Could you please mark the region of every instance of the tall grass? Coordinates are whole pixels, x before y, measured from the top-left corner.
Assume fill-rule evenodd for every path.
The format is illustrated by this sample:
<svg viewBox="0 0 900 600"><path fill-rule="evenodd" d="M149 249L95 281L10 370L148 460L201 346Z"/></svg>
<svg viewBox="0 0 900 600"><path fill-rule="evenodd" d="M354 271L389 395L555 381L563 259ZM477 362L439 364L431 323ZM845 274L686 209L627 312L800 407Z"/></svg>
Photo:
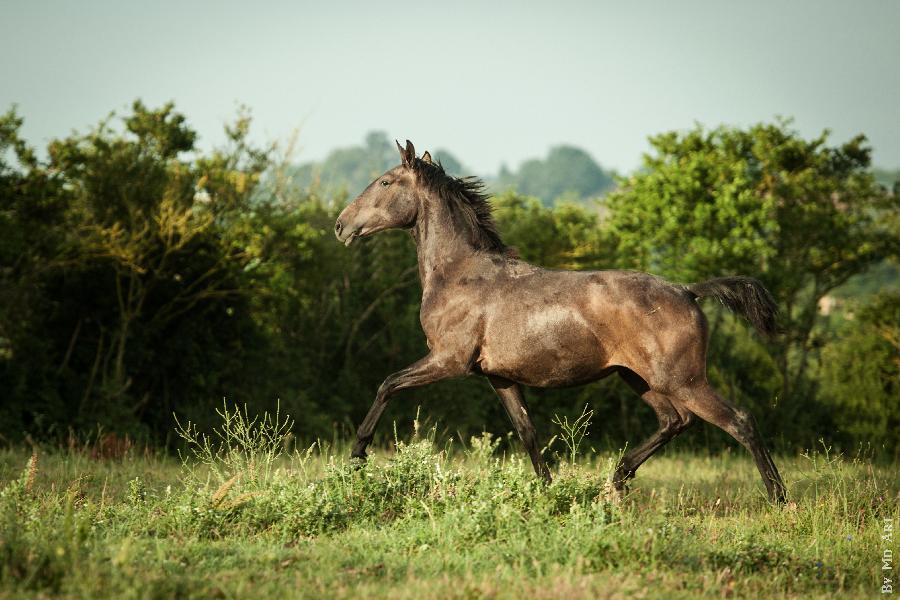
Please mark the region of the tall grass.
<svg viewBox="0 0 900 600"><path fill-rule="evenodd" d="M30 456L17 448L0 451L0 596L135 597L389 596L394 597L610 597L635 594L662 598L704 596L820 597L874 595L880 588L881 529L884 517L899 523L897 465L873 465L859 457L843 457L823 448L779 460L792 498L786 507L770 506L751 460L742 454L696 455L668 453L645 464L625 498L610 496L606 482L619 454L588 452L578 446L591 415L571 423L560 421L563 456L550 486L535 478L522 452L500 453L498 440L486 434L471 439L459 450L436 443L434 429L397 440L362 465L345 460L346 449L326 442L295 450L282 414L251 419L245 411L223 407L219 432L206 437L188 424L178 428L187 445L182 463L154 454L95 460L86 453L45 448Z"/></svg>

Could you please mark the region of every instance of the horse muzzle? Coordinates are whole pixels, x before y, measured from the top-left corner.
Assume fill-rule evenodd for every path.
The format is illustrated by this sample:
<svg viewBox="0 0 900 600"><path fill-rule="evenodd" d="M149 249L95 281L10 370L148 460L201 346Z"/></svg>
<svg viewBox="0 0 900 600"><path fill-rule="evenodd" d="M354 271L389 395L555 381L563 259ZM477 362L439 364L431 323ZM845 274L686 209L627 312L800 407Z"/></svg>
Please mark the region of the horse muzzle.
<svg viewBox="0 0 900 600"><path fill-rule="evenodd" d="M347 227L339 218L335 225L335 232L336 238L346 246L349 246L359 235L359 228Z"/></svg>

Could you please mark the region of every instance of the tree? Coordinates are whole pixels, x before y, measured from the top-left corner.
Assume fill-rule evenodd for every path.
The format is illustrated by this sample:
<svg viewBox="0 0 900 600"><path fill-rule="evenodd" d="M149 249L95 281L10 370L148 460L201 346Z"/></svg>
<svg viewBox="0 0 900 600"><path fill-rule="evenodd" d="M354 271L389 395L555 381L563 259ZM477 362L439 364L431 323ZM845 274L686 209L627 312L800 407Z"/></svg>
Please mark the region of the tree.
<svg viewBox="0 0 900 600"><path fill-rule="evenodd" d="M564 203L554 208L545 207L538 198L519 195L512 192L508 192L493 199L496 219L506 242L517 248L523 259L548 268L568 268L573 269L594 268L604 263L598 227L597 215L582 205L571 203Z"/></svg>
<svg viewBox="0 0 900 600"><path fill-rule="evenodd" d="M46 336L33 335L30 325L51 307L45 292L45 278L48 272L61 266L59 255L65 228L65 216L68 193L61 178L39 162L33 149L28 146L19 134L23 121L13 109L0 116L0 381L3 385L4 402L0 402L0 423L19 424L13 399L19 397L46 397L54 393L49 381L55 371L51 360L52 346Z"/></svg>
<svg viewBox="0 0 900 600"><path fill-rule="evenodd" d="M564 195L576 199L585 199L599 196L611 189L614 183L611 175L606 172L583 150L570 146L558 146L551 149L545 160L534 159L524 162L515 174L504 168L497 182L498 188L511 188L521 194L540 198L546 206L552 205L553 201Z"/></svg>
<svg viewBox="0 0 900 600"><path fill-rule="evenodd" d="M376 177L399 163L394 142L382 131L372 131L367 134L363 145L333 149L321 163L312 162L296 166L285 166L287 182L299 197L310 187L315 187L326 196L357 195ZM465 174L459 161L446 150L440 149L432 153L448 172L458 176Z"/></svg>
<svg viewBox="0 0 900 600"><path fill-rule="evenodd" d="M447 173L456 177L462 177L471 175L457 158L448 150L439 147L433 154L435 160L441 164L441 165Z"/></svg>
<svg viewBox="0 0 900 600"><path fill-rule="evenodd" d="M828 132L810 140L803 139L785 122L757 125L745 130L723 127L708 131L699 126L687 133L667 133L650 138L654 152L645 156L643 167L607 197L609 236L620 265L654 272L682 281L695 281L722 275L741 273L760 277L772 292L783 310L784 340L772 346L781 374L781 398L801 389L812 353L821 341L814 335L820 299L849 279L897 250L896 229L890 229L889 197L868 171L871 151L862 135L834 148L826 145Z"/></svg>
<svg viewBox="0 0 900 600"><path fill-rule="evenodd" d="M836 433L848 444L865 443L877 448L893 449L895 454L900 446L900 417L897 410L897 400L900 395L900 300L900 293L877 295L872 301L854 311L853 318L844 322L835 335L836 343L827 345L822 354L822 398L828 409L836 428Z"/></svg>
<svg viewBox="0 0 900 600"><path fill-rule="evenodd" d="M108 120L86 135L75 134L49 144L47 164L40 163L15 135L22 122L10 114L3 121L4 139L17 150L18 166L4 166L2 179L12 187L3 197L5 218L0 226L25 233L3 255L4 292L38 309L0 317L0 332L16 325L16 334L11 336L7 375L19 372L40 374L40 384L23 390L14 420L45 430L55 425L104 423L122 431L147 421L167 421L172 407L170 381L189 360L201 337L227 345L239 334L234 328L210 323L227 315L230 306L246 303L247 285L244 268L252 258L232 232L240 232L234 225L250 213L248 203L266 162L266 153L246 146L249 119L243 114L228 131L231 147L188 162L180 157L194 149L195 134L170 103L154 111L135 101L130 115L123 119L124 131L117 131ZM182 392L192 387L182 380ZM205 321L208 328L194 326Z"/></svg>

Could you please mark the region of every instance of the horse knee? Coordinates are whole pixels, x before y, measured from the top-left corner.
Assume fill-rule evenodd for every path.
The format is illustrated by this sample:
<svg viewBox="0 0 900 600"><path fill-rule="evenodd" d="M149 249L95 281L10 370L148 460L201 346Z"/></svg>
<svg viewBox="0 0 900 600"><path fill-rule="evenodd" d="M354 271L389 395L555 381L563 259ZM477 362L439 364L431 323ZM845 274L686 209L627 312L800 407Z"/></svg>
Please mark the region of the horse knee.
<svg viewBox="0 0 900 600"><path fill-rule="evenodd" d="M675 418L668 417L660 421L659 434L663 437L668 439L676 435L679 431L680 425L680 421L677 417Z"/></svg>
<svg viewBox="0 0 900 600"><path fill-rule="evenodd" d="M692 424L695 418L693 414L681 415L679 412L673 415L664 417L660 422L660 426L659 433L664 437L668 439L674 437L682 432Z"/></svg>
<svg viewBox="0 0 900 600"><path fill-rule="evenodd" d="M696 422L697 418L693 413L688 412L688 413L680 415L681 419L681 426L679 432L684 431Z"/></svg>

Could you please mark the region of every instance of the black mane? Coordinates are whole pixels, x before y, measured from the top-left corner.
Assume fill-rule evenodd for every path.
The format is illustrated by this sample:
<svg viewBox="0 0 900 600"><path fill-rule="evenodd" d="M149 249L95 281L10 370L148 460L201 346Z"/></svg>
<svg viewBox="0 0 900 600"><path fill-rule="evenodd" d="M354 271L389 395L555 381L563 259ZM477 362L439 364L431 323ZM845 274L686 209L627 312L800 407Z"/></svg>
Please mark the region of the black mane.
<svg viewBox="0 0 900 600"><path fill-rule="evenodd" d="M504 244L497 230L492 214L492 210L483 182L475 177L456 178L446 173L440 163L430 163L416 158L414 165L415 172L424 185L438 195L450 208L452 212L460 218L460 222L470 230L472 241L476 249L506 254L511 252L510 248Z"/></svg>

